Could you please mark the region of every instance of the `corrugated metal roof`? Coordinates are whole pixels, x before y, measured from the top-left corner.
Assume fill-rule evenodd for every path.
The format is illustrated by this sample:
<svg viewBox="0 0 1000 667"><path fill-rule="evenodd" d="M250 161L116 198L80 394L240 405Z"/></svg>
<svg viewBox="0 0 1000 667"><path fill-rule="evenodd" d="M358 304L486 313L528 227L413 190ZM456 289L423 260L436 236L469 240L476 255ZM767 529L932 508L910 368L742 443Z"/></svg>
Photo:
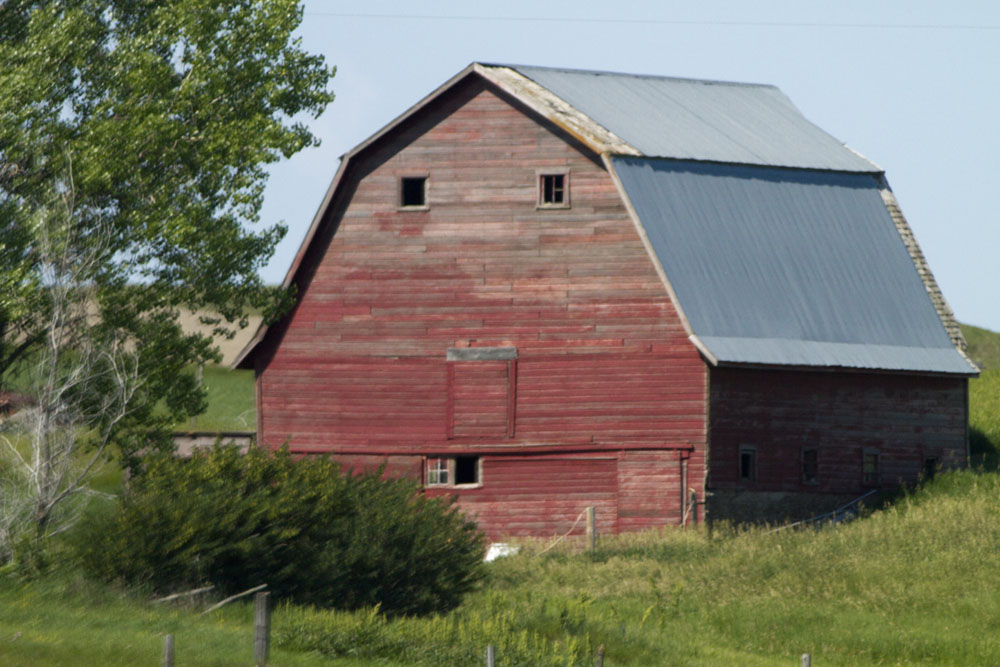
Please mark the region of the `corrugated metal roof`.
<svg viewBox="0 0 1000 667"><path fill-rule="evenodd" d="M887 210L872 175L805 171L643 158L613 158L612 164L695 334L720 362L863 368L970 374L976 372L953 346Z"/></svg>
<svg viewBox="0 0 1000 667"><path fill-rule="evenodd" d="M546 88L648 156L759 165L861 172L882 172L881 168L858 154L807 120L781 91L774 86L546 68L513 65L508 66Z"/></svg>

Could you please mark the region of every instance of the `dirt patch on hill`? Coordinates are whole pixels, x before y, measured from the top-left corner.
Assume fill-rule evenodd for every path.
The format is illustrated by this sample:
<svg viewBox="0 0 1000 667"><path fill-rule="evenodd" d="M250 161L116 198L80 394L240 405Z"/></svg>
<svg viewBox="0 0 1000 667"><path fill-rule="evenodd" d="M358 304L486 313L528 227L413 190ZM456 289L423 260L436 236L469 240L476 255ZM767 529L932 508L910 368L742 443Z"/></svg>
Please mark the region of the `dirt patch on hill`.
<svg viewBox="0 0 1000 667"><path fill-rule="evenodd" d="M256 332L262 320L261 316L248 316L249 325L240 331L230 340L223 337L215 337L215 343L220 348L223 358L222 365L231 365ZM204 315L211 315L210 311L193 311L182 310L179 321L185 332L211 335L212 326L203 324L198 319Z"/></svg>

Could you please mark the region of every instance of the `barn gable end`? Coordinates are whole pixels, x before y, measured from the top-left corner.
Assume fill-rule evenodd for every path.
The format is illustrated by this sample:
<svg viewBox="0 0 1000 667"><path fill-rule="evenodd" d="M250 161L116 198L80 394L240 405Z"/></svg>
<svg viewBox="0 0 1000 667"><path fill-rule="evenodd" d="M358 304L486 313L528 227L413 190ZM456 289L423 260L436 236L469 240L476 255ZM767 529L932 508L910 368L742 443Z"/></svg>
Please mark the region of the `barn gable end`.
<svg viewBox="0 0 1000 667"><path fill-rule="evenodd" d="M461 486L461 502L492 533L546 533L568 528L585 505L597 503L603 522L618 525L620 496L623 526L642 527L676 521L681 495L679 472L682 460L693 485L704 475L706 369L684 330L599 156L488 82L471 76L354 159L340 185L344 198L335 198L299 268L300 303L258 351L259 443L272 448L288 441L293 451L386 458L421 456L425 460L479 456L481 482ZM571 203L565 208L538 205L540 175L564 174ZM402 178L426 178L426 206L401 206ZM664 470L646 470L634 460L664 460ZM661 508L645 509L643 497L661 497ZM455 484L430 489L430 493L454 493Z"/></svg>

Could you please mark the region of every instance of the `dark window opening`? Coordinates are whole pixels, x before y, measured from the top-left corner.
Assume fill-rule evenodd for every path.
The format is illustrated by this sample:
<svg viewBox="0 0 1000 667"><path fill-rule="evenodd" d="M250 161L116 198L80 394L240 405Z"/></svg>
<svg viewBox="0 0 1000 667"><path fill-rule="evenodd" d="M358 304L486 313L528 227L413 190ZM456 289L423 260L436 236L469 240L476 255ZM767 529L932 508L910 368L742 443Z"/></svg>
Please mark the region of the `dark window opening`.
<svg viewBox="0 0 1000 667"><path fill-rule="evenodd" d="M818 484L818 453L816 449L805 449L802 453L802 481L806 484Z"/></svg>
<svg viewBox="0 0 1000 667"><path fill-rule="evenodd" d="M407 177L401 179L401 206L408 207L426 206L426 177Z"/></svg>
<svg viewBox="0 0 1000 667"><path fill-rule="evenodd" d="M879 455L877 452L865 452L863 455L863 483L867 485L876 485L880 484Z"/></svg>
<svg viewBox="0 0 1000 667"><path fill-rule="evenodd" d="M455 459L455 485L470 484L479 484L479 457L471 456L460 456Z"/></svg>
<svg viewBox="0 0 1000 667"><path fill-rule="evenodd" d="M742 447L739 453L739 469L741 481L756 481L756 453L755 449Z"/></svg>
<svg viewBox="0 0 1000 667"><path fill-rule="evenodd" d="M540 199L539 204L544 206L563 205L567 204L568 200L566 196L566 174L546 174L540 176Z"/></svg>
<svg viewBox="0 0 1000 667"><path fill-rule="evenodd" d="M933 480L935 476L940 468L940 461L938 457L934 456L925 457L924 464L923 476L925 480Z"/></svg>

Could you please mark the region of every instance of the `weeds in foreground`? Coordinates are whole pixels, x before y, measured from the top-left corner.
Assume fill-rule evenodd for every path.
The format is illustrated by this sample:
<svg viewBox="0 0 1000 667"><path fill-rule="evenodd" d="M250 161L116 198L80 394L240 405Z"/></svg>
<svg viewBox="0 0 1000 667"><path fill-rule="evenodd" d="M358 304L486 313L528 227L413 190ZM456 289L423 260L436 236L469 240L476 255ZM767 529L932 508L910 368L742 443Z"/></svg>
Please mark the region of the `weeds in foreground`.
<svg viewBox="0 0 1000 667"><path fill-rule="evenodd" d="M479 665L487 643L497 646L498 665L591 665L598 646L606 645L606 665L790 665L806 651L821 665L1000 664L1000 506L1000 475L964 471L947 473L865 518L849 524L768 533L758 528L722 531L670 530L602 539L597 551L585 554L569 544L539 555L540 546L526 542L520 554L491 563L485 586L448 615L389 620L371 609L349 613L278 605L273 618L273 665ZM185 607L162 609L110 587L98 587L73 577L20 584L0 577L0 664L149 664L157 660L165 632L177 635L179 663L212 665L249 663L252 616L250 605L234 604L204 618Z"/></svg>

